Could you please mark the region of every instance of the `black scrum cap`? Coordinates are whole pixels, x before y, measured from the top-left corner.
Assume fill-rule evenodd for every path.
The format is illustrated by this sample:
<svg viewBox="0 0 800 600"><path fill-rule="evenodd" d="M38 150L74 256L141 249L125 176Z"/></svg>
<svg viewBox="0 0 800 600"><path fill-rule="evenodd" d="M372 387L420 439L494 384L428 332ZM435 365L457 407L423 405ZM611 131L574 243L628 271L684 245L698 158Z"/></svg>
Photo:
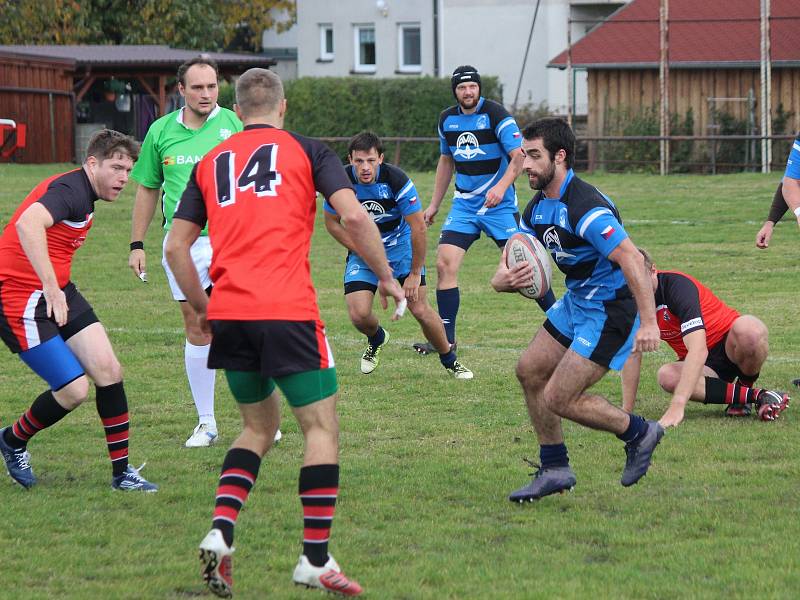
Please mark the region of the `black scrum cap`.
<svg viewBox="0 0 800 600"><path fill-rule="evenodd" d="M456 68L452 74L451 83L453 93L455 96L455 89L460 83L469 82L476 82L480 88L481 84L481 78L476 68L469 65L464 65Z"/></svg>

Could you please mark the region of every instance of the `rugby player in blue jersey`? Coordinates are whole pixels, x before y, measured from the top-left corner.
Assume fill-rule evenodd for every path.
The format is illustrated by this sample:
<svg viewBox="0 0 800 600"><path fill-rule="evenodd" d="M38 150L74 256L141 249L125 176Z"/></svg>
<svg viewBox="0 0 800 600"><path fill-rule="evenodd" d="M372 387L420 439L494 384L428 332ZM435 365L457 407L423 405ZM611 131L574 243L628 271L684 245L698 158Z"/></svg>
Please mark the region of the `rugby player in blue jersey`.
<svg viewBox="0 0 800 600"><path fill-rule="evenodd" d="M423 216L427 226L432 226L455 171L455 192L451 209L442 227L437 254L437 306L450 343L456 344L456 320L460 303L458 272L467 251L483 232L501 248L518 229L519 216L514 182L522 169L521 134L514 119L501 104L481 97L481 77L474 67L467 65L456 68L451 79L452 91L458 103L441 112L438 125L441 155L437 165L432 199ZM555 301L551 290L544 298L537 301L544 311ZM422 355L432 351L430 344L414 344L415 349Z"/></svg>
<svg viewBox="0 0 800 600"><path fill-rule="evenodd" d="M574 487L576 476L570 467L560 419L565 418L591 428L615 433L625 444L627 459L620 483L630 487L647 473L653 452L665 431L659 423L625 412L597 394L586 391L611 369L620 370L631 351L648 352L657 350L660 338L652 286L641 255L624 230L617 208L608 197L574 175L575 136L569 126L560 119L541 119L523 129L524 166L531 187L538 191L523 212L520 229L535 235L545 246L564 275L567 291L547 312L547 319L518 361L516 370L540 447L541 463L531 483L508 496L514 502L530 501ZM509 270L503 258L491 283L497 291L513 291L527 284L532 275L530 265L522 263Z"/></svg>
<svg viewBox="0 0 800 600"><path fill-rule="evenodd" d="M426 229L417 192L413 183L401 169L385 162L382 142L373 132L363 132L352 138L348 148L349 164L346 171L353 185L358 199L378 226L389 262L395 276L403 286L409 309L419 323L426 338L439 355L442 366L457 379L471 379L474 374L456 359L455 350L450 347L441 319L427 302L425 273ZM372 308L378 281L377 277L367 264L355 251L356 246L333 207L326 201L324 205L326 227L333 237L349 250L344 277L345 297L351 321L356 328L367 337L367 347L362 356L360 368L365 375L373 372L378 364L380 352L390 336L381 326Z"/></svg>
<svg viewBox="0 0 800 600"><path fill-rule="evenodd" d="M792 210L800 227L800 136L794 141L787 161L787 165L782 182L775 193L768 217L756 236L756 246L763 249L768 247L773 231L774 226L788 210Z"/></svg>

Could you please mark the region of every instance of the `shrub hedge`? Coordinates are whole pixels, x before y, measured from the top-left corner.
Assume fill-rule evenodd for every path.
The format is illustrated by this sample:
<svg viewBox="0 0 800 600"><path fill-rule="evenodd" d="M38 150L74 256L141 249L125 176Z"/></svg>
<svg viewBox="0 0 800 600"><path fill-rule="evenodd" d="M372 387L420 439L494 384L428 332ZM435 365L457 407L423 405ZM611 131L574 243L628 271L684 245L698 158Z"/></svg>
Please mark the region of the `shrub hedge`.
<svg viewBox="0 0 800 600"><path fill-rule="evenodd" d="M285 82L288 107L285 128L312 137L349 137L363 130L371 130L380 136L436 137L439 113L455 102L448 79L426 77L412 78L367 79L362 77L322 78L307 77ZM403 143L399 160L405 170L433 170L439 155L438 143ZM496 77L483 77L482 95L502 102L502 90ZM332 144L344 160L346 153L346 143ZM391 144L386 150L387 160L394 161L395 148Z"/></svg>

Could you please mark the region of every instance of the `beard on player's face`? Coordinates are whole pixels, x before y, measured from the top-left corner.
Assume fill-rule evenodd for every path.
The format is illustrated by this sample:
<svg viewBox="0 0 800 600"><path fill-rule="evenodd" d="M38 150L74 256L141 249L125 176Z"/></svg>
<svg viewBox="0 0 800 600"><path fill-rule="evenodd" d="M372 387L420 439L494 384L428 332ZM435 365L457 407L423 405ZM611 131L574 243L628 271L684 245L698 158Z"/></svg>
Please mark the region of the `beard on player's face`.
<svg viewBox="0 0 800 600"><path fill-rule="evenodd" d="M459 103L460 107L464 110L468 110L476 107L479 100L479 94L469 98L465 98L459 99Z"/></svg>
<svg viewBox="0 0 800 600"><path fill-rule="evenodd" d="M555 162L549 162L549 166L540 173L533 171L528 171L529 184L532 189L539 191L545 189L553 180L555 176Z"/></svg>

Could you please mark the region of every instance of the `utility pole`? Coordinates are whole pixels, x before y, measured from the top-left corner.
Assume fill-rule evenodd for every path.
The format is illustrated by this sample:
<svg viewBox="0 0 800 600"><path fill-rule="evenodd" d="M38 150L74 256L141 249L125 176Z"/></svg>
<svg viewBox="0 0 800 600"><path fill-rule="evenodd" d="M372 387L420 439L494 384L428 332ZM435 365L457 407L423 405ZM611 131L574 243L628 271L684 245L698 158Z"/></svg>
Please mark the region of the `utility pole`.
<svg viewBox="0 0 800 600"><path fill-rule="evenodd" d="M772 128L771 119L771 68L770 45L770 0L761 0L761 57L760 62L761 104L761 120L762 142L761 153L762 173L769 173L771 169L772 154L771 143Z"/></svg>
<svg viewBox="0 0 800 600"><path fill-rule="evenodd" d="M667 175L669 171L669 142L665 138L670 135L669 118L669 95L668 30L669 12L668 0L661 0L659 13L660 47L659 81L660 89L660 135L662 139L659 141L660 171L661 176Z"/></svg>

